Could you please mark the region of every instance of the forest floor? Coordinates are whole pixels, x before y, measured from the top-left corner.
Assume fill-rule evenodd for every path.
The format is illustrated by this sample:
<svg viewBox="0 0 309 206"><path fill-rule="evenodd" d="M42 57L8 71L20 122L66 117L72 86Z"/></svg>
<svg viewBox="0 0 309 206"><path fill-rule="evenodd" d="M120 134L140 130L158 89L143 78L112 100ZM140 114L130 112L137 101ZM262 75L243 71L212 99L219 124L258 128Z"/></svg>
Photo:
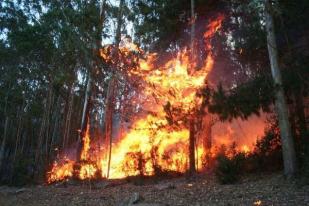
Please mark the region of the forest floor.
<svg viewBox="0 0 309 206"><path fill-rule="evenodd" d="M102 181L94 183L84 182L69 182L65 184L42 185L29 187L17 188L4 186L0 187L0 206L35 206L39 205L54 206L67 206L71 205L78 206L84 205L105 206L126 206L130 205L145 206L177 206L190 205L194 206L211 205L252 205L256 206L265 205L276 205L280 206L289 205L293 205L300 206L309 205L309 185L303 185L296 181L286 181L280 174L258 176L254 175L243 178L239 183L231 185L219 185L214 178L210 176L200 175L190 180L183 177L163 180L154 182L147 181L142 184L137 185L135 180L130 182L124 180L112 181Z"/></svg>

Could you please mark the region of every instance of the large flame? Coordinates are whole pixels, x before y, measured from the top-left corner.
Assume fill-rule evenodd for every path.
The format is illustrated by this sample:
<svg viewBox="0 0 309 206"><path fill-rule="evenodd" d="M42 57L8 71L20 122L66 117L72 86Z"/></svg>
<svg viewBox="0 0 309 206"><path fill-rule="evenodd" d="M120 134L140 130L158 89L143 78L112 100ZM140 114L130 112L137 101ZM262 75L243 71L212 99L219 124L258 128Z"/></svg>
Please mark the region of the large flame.
<svg viewBox="0 0 309 206"><path fill-rule="evenodd" d="M83 140L82 138L83 143L83 147L81 152L81 156L80 159L82 160L86 160L88 159L88 155L90 148L90 124L87 124L86 131L85 130L85 135L83 135Z"/></svg>
<svg viewBox="0 0 309 206"><path fill-rule="evenodd" d="M144 58L138 60L138 66L131 70L125 71L127 76L142 79L143 89L138 96L147 101L133 102L144 108L148 113L144 113L132 124L131 129L122 136L118 142L112 145L112 150L110 164L109 174L108 178L123 178L128 176L143 175L154 175L157 170L164 171L174 171L182 173L186 172L188 168L189 157L189 130L186 121L185 116L194 115L194 109L200 106L202 100L196 95L199 89L203 87L207 79L207 75L213 67L214 63L214 59L212 51L211 39L220 28L223 21L223 16L220 16L207 26L207 30L204 34L207 56L202 67L198 68L192 70L192 64L190 56L190 51L184 49L178 53L176 57L171 59L159 67L154 66L154 61L158 56L155 54L149 54ZM88 124L83 139L83 146L79 161L68 160L70 159L56 161L48 175L48 182L50 183L72 177L75 173L77 178L82 179L90 179L95 178L99 175L101 177L107 177L108 157L107 152L103 150L98 150L90 147L92 146L89 130ZM122 55L117 55L117 60L113 56L113 48L109 47L104 47L101 51L102 58L107 62L114 64L120 61L126 63L133 61L127 59L131 51L138 52L142 51L130 41L123 41L120 45L119 49L124 55L124 59ZM205 153L204 149L201 145L197 144L195 153L197 169L201 169L203 160ZM172 123L167 120L165 105L170 105L174 110L175 115L180 117L174 119ZM248 153L249 147L244 145L243 150Z"/></svg>

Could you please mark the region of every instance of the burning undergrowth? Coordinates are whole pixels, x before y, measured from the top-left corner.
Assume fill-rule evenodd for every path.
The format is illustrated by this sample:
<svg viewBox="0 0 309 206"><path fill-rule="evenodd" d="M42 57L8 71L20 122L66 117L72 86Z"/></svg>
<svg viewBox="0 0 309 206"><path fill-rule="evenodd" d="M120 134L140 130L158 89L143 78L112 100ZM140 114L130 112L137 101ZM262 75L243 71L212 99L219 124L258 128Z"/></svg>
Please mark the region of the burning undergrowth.
<svg viewBox="0 0 309 206"><path fill-rule="evenodd" d="M144 110L132 124L129 130L122 135L117 142L113 143L110 152L108 147L98 146L90 134L90 125L88 124L83 136L81 153L74 158L63 157L56 160L47 175L48 183L59 181L73 177L81 180L102 178L115 179L133 176L150 176L169 171L179 173L185 173L189 167L189 141L191 130L190 125L195 124L193 129L197 131L195 149L195 167L201 171L205 165L207 155L213 155L216 151L206 149L203 139L203 133L198 125L199 121L203 122L202 112L200 110L203 100L197 93L205 86L208 74L212 69L215 62L212 49L211 39L215 33L219 31L224 18L222 15L210 22L204 35L205 48L207 55L201 67L194 69L198 64L191 60L189 49L182 49L176 56L159 66L155 66L154 61L158 56L154 54L146 54L134 44L130 42L125 43L119 47L120 54L115 55L111 47L104 47L101 51L101 56L103 60L118 68L118 72L129 82L138 79L141 88L133 102ZM127 70L122 69L122 65L132 65L132 69ZM248 145L241 145L247 153L250 149ZM137 57L134 53L139 53L143 58Z"/></svg>

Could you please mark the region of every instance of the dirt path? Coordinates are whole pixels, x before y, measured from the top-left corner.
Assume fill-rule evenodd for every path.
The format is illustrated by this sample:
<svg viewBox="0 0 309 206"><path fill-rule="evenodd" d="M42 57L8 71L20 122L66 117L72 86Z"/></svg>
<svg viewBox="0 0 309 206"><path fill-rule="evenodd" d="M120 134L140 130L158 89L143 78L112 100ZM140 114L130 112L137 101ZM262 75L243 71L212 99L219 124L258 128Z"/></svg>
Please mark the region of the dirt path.
<svg viewBox="0 0 309 206"><path fill-rule="evenodd" d="M309 186L302 186L298 183L285 181L282 176L277 174L267 176L262 178L255 176L245 178L239 184L231 185L220 185L210 177L197 177L195 180L189 181L184 178L180 178L162 181L156 184L137 186L131 183L123 182L117 185L106 182L97 183L91 186L89 183L81 183L73 185L66 185L39 186L24 188L18 188L0 187L0 206L25 206L48 205L46 206L91 205L97 206L130 205L128 202L134 203L133 205L147 206L156 205L168 205L173 206L190 205L194 206L213 205L276 205L280 206L289 205L295 205L300 206L309 205Z"/></svg>

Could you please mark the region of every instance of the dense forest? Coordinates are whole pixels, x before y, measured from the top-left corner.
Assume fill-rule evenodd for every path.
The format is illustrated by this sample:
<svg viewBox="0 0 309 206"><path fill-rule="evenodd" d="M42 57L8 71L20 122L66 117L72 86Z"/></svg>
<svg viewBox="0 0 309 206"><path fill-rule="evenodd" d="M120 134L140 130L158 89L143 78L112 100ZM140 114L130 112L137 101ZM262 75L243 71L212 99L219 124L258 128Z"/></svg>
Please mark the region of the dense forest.
<svg viewBox="0 0 309 206"><path fill-rule="evenodd" d="M56 184L82 184L86 180L92 184L104 181L128 180L139 184L160 179L184 178L188 181L215 177L220 184L240 183L248 174L267 178L269 174L282 174L285 181L300 182L303 186L309 183L309 24L309 0L288 1L280 0L182 0L173 1L153 0L4 0L0 4L0 185L16 186L43 185L51 187ZM237 205L252 205L247 202ZM264 205L258 201L254 205ZM188 205L183 202L175 205Z"/></svg>

